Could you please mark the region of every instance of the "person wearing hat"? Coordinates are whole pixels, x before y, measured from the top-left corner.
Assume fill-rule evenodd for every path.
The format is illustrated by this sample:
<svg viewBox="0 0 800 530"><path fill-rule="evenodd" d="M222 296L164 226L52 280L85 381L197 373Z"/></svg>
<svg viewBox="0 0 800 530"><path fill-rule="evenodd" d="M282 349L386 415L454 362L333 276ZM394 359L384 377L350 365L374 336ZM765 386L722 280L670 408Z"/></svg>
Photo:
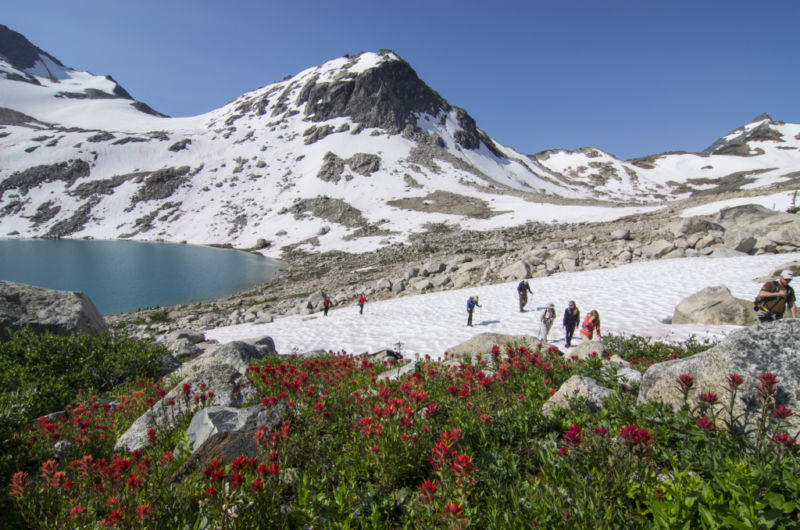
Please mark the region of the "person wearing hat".
<svg viewBox="0 0 800 530"><path fill-rule="evenodd" d="M797 318L796 299L793 288L789 285L793 277L793 270L787 269L782 271L777 279L766 282L761 288L756 299L756 309L758 319L762 322L766 322L781 319L787 310L791 311L792 318Z"/></svg>
<svg viewBox="0 0 800 530"><path fill-rule="evenodd" d="M540 317L540 337L543 342L547 343L547 336L552 326L555 319L555 307L553 303L549 303L545 308Z"/></svg>
<svg viewBox="0 0 800 530"><path fill-rule="evenodd" d="M467 326L472 326L473 311L475 307L481 307L478 302L478 296L472 296L468 298L467 307L468 317L467 322Z"/></svg>

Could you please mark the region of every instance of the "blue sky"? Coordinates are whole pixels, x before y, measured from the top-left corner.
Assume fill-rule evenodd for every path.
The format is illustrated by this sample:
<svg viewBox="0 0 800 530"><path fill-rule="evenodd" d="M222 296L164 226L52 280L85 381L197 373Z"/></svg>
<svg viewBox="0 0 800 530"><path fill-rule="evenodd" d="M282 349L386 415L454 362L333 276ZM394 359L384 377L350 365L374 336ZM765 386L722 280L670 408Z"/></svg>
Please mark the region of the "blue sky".
<svg viewBox="0 0 800 530"><path fill-rule="evenodd" d="M409 63L423 80L452 104L465 108L483 130L502 143L529 154L552 148L598 147L623 159L674 150L698 151L765 111L777 120L800 123L800 43L798 39L800 3L795 0L743 1L558 0L546 1L405 0L401 2L341 0L317 1L172 0L127 2L87 0L7 0L4 4L0 21L71 67L113 77L138 99L171 116L195 115L220 107L237 96L342 55L391 48Z"/></svg>

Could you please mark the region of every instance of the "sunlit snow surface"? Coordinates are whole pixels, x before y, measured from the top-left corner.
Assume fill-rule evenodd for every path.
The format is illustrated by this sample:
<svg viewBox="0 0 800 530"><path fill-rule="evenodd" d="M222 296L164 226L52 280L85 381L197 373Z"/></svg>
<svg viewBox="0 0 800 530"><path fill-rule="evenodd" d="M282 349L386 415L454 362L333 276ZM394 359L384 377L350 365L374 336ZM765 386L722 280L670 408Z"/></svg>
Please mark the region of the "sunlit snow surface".
<svg viewBox="0 0 800 530"><path fill-rule="evenodd" d="M274 339L278 352L284 354L322 349L360 353L400 346L406 356L423 355L439 358L450 348L480 333L488 332L516 335L538 335L540 308L551 302L557 306L557 320L549 337L551 343L563 345L563 331L560 327L563 311L569 300L575 300L583 315L594 308L600 312L603 333L636 334L671 341L682 341L693 335L703 338L721 339L739 326L673 325L668 323L677 304L686 297L708 286L725 285L737 299L753 300L765 276L776 268L800 259L800 253L776 255L748 256L729 258L678 258L634 263L615 268L558 274L529 281L534 294L525 314L519 312L516 291L517 281L501 284L412 296L365 304L364 315L360 315L354 300L347 306L333 308L326 318L319 314L280 318L269 324L233 326L206 330L206 337L224 342L268 335ZM466 327L466 299L478 294L482 306L474 315L474 328Z"/></svg>

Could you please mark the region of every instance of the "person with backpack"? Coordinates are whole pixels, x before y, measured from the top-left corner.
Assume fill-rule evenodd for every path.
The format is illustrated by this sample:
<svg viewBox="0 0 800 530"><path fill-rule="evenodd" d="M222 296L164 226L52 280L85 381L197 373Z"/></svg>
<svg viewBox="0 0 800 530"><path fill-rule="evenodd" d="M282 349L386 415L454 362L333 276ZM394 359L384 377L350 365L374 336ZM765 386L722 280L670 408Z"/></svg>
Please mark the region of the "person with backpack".
<svg viewBox="0 0 800 530"><path fill-rule="evenodd" d="M593 340L593 335L596 330L598 340L601 340L600 318L599 313L595 310L593 310L588 313L583 322L581 327L580 332L584 341L589 341Z"/></svg>
<svg viewBox="0 0 800 530"><path fill-rule="evenodd" d="M478 302L478 296L470 296L467 302L467 309L468 315L467 322L467 326L473 326L472 322L474 307L481 307Z"/></svg>
<svg viewBox="0 0 800 530"><path fill-rule="evenodd" d="M572 338L576 327L577 327L580 321L580 312L574 301L570 301L567 308L565 309L563 317L562 324L565 329L565 347L570 347Z"/></svg>
<svg viewBox="0 0 800 530"><path fill-rule="evenodd" d="M546 306L540 317L540 337L543 342L547 344L547 337L555 319L555 305L551 303Z"/></svg>
<svg viewBox="0 0 800 530"><path fill-rule="evenodd" d="M366 297L362 292L359 296L357 303L359 305L360 309L360 310L359 314L363 314L363 312L364 306L367 301Z"/></svg>
<svg viewBox="0 0 800 530"><path fill-rule="evenodd" d="M332 305L332 302L328 296L325 296L323 300L323 306L324 316L327 316L329 310Z"/></svg>
<svg viewBox="0 0 800 530"><path fill-rule="evenodd" d="M517 289L519 297L519 304L520 312L524 312L524 308L527 303L528 299L527 294L530 293L533 297L533 292L530 287L527 279L523 279L518 285Z"/></svg>
<svg viewBox="0 0 800 530"><path fill-rule="evenodd" d="M793 288L789 285L793 277L793 270L787 269L781 272L778 278L767 282L762 286L755 300L754 307L760 322L768 322L781 319L786 311L790 310L792 318L797 318L796 297Z"/></svg>

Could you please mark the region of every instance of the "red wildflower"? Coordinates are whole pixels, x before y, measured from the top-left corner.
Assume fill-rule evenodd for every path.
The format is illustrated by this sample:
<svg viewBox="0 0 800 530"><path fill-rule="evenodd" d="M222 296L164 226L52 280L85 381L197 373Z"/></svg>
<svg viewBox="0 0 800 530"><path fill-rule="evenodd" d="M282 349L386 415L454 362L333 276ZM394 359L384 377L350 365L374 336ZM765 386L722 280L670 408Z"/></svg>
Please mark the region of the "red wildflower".
<svg viewBox="0 0 800 530"><path fill-rule="evenodd" d="M440 485L438 481L431 481L430 479L426 479L424 483L416 488L420 491L420 501L427 504L434 501L435 499L434 495L438 489L439 485Z"/></svg>
<svg viewBox="0 0 800 530"><path fill-rule="evenodd" d="M689 390L693 387L694 383L694 379L691 375L687 374L681 374L676 381L678 384L682 393L687 394Z"/></svg>
<svg viewBox="0 0 800 530"><path fill-rule="evenodd" d="M73 507L72 507L70 511L70 518L74 520L82 514L86 512L87 508L85 506L77 505Z"/></svg>
<svg viewBox="0 0 800 530"><path fill-rule="evenodd" d="M576 447L582 442L581 431L582 430L580 426L574 423L567 432L563 436L564 441L571 446Z"/></svg>
<svg viewBox="0 0 800 530"><path fill-rule="evenodd" d="M759 383L756 388L756 390L763 399L766 399L776 392L778 380L776 375L770 372L764 372L758 377Z"/></svg>
<svg viewBox="0 0 800 530"><path fill-rule="evenodd" d="M207 488L204 493L206 497L212 498L216 496L217 492L216 487L215 489L212 485L211 487Z"/></svg>
<svg viewBox="0 0 800 530"><path fill-rule="evenodd" d="M700 396L700 400L710 405L716 404L719 402L717 394L710 392L705 392L707 393L702 393Z"/></svg>
<svg viewBox="0 0 800 530"><path fill-rule="evenodd" d="M130 488L134 489L138 489L143 485L143 481L138 477L134 475L132 475L128 477L127 482L127 486Z"/></svg>
<svg viewBox="0 0 800 530"><path fill-rule="evenodd" d="M263 484L262 480L259 478L250 484L250 488L255 492L258 492L263 490Z"/></svg>
<svg viewBox="0 0 800 530"><path fill-rule="evenodd" d="M714 425L712 421L705 417L695 420L695 425L703 431L708 431L713 429Z"/></svg>
<svg viewBox="0 0 800 530"><path fill-rule="evenodd" d="M489 415L485 413L482 413L479 417L479 421L482 423L486 423L491 421L491 419Z"/></svg>
<svg viewBox="0 0 800 530"><path fill-rule="evenodd" d="M569 449L567 447L563 446L559 446L558 451L558 452L561 456L565 456L569 453Z"/></svg>
<svg viewBox="0 0 800 530"><path fill-rule="evenodd" d="M175 459L175 456L171 453L165 451L165 452L162 453L161 458L161 465L165 465L171 462Z"/></svg>
<svg viewBox="0 0 800 530"><path fill-rule="evenodd" d="M779 405L773 410L773 414L779 419L785 419L789 417L794 415L791 409L787 408L783 405Z"/></svg>
<svg viewBox="0 0 800 530"><path fill-rule="evenodd" d="M742 377L739 374L733 373L727 376L726 378L728 386L731 390L738 388L742 385L744 381Z"/></svg>
<svg viewBox="0 0 800 530"><path fill-rule="evenodd" d="M188 397L188 396L191 391L191 384L189 383L184 383L182 386L182 391L184 395Z"/></svg>
<svg viewBox="0 0 800 530"><path fill-rule="evenodd" d="M112 512L105 518L101 519L101 523L105 526L114 526L118 523L124 520L124 516L121 509L119 509Z"/></svg>
<svg viewBox="0 0 800 530"><path fill-rule="evenodd" d="M593 434L594 434L598 436L603 437L608 433L608 429L605 427L596 427L592 429Z"/></svg>
<svg viewBox="0 0 800 530"><path fill-rule="evenodd" d="M237 472L232 473L232 474L229 480L230 485L234 488L235 488L239 487L242 483L243 482L243 478L242 474L237 471Z"/></svg>
<svg viewBox="0 0 800 530"><path fill-rule="evenodd" d="M379 447L378 445L374 445L371 447L371 451L374 453L378 453L379 451Z"/></svg>
<svg viewBox="0 0 800 530"><path fill-rule="evenodd" d="M137 519L142 520L149 514L152 512L152 506L148 504L141 504L136 508Z"/></svg>
<svg viewBox="0 0 800 530"><path fill-rule="evenodd" d="M29 483L29 479L27 474L23 472L16 472L13 476L9 488L9 496L16 497L22 496Z"/></svg>
<svg viewBox="0 0 800 530"><path fill-rule="evenodd" d="M628 442L632 446L639 446L647 448L649 441L655 437L646 429L640 429L633 425L623 427L619 435Z"/></svg>
<svg viewBox="0 0 800 530"><path fill-rule="evenodd" d="M154 447L157 443L157 436L155 428L149 428L147 434L148 440L148 444L150 447Z"/></svg>
<svg viewBox="0 0 800 530"><path fill-rule="evenodd" d="M788 433L784 432L778 432L773 435L772 440L776 443L783 446L785 448L789 448L795 444L796 440L795 438L790 437Z"/></svg>

